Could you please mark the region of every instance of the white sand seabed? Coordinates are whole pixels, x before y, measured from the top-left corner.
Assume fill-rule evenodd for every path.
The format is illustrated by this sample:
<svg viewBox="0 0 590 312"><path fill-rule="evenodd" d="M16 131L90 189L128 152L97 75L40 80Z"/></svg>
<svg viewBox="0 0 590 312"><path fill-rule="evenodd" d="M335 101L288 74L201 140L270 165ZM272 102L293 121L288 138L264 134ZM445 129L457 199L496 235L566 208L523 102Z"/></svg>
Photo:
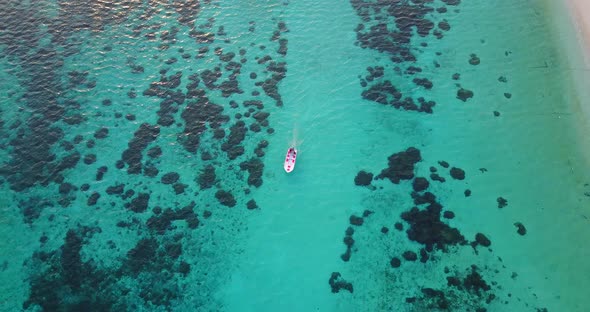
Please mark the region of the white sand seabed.
<svg viewBox="0 0 590 312"><path fill-rule="evenodd" d="M565 0L565 4L569 10L573 22L576 28L576 33L579 45L584 49L584 53L583 58L585 67L589 69L590 61L590 1L586 0Z"/></svg>
<svg viewBox="0 0 590 312"><path fill-rule="evenodd" d="M581 153L585 155L586 164L590 164L590 131L590 0L565 0L559 1L547 0L548 7L554 19L554 28L556 32L555 36L558 46L565 50L564 54L567 58L566 63L567 69L571 74L571 92L575 95L571 98L572 102L572 111L579 114L576 119L577 123L576 127L579 133Z"/></svg>
<svg viewBox="0 0 590 312"><path fill-rule="evenodd" d="M578 136L578 152L584 156L582 162L572 166L573 171L574 167L586 169L590 166L590 120L590 0L564 0L560 1L550 0L545 0L544 4L551 20L554 33L550 36L554 41L555 46L560 47L562 56L560 67L569 73L569 80L564 82L564 92L563 100L567 103L572 116L573 126Z"/></svg>

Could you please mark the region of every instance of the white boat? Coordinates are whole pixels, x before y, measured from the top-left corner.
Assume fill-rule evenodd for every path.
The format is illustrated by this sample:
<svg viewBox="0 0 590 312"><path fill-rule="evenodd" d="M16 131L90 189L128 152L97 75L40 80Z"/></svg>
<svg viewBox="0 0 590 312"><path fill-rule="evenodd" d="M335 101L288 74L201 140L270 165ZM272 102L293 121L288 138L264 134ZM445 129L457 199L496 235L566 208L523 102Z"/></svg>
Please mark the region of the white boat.
<svg viewBox="0 0 590 312"><path fill-rule="evenodd" d="M289 173L293 171L295 166L297 154L297 151L295 147L290 147L287 152L284 163L284 168L287 173Z"/></svg>

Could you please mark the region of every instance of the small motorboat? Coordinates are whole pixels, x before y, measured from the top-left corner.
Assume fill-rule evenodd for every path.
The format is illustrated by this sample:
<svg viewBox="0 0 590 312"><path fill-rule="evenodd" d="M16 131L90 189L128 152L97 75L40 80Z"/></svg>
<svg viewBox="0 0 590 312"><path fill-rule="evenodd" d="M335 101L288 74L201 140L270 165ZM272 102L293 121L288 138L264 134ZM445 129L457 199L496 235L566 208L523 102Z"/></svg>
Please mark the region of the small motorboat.
<svg viewBox="0 0 590 312"><path fill-rule="evenodd" d="M295 147L290 147L287 152L285 159L284 166L285 172L289 173L293 171L295 166L297 154L297 151Z"/></svg>

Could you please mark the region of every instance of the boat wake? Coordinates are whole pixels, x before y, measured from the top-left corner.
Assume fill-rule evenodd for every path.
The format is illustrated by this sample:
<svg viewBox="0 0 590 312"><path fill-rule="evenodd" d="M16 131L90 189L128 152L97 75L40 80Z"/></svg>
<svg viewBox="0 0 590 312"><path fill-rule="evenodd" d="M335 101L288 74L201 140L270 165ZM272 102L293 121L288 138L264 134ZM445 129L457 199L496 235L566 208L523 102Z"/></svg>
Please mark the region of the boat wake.
<svg viewBox="0 0 590 312"><path fill-rule="evenodd" d="M299 132L297 127L294 127L293 132L292 138L290 142L288 147L292 147L297 149L298 151L299 152L304 141L304 140L299 138Z"/></svg>

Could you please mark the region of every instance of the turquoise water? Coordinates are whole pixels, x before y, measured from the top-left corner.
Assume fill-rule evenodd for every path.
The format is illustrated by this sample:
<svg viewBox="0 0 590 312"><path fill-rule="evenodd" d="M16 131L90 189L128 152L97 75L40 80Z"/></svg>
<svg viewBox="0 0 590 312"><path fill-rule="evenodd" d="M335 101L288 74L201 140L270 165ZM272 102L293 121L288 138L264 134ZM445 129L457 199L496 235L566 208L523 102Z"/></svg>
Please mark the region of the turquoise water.
<svg viewBox="0 0 590 312"><path fill-rule="evenodd" d="M584 311L589 302L584 291L590 284L585 237L589 235L590 193L583 113L587 101L575 91L572 63L561 45L575 36L555 32L556 11L543 1L445 1L382 2L216 1L97 3L92 1L25 3L9 0L0 16L1 122L0 272L2 279L0 306L2 311L545 311ZM281 168L285 151L294 143L300 152L295 172L288 174ZM374 175L364 186L357 177L362 170ZM459 89L473 91L473 96L460 99ZM373 90L388 81L397 89ZM409 74L410 65L421 71Z"/></svg>

